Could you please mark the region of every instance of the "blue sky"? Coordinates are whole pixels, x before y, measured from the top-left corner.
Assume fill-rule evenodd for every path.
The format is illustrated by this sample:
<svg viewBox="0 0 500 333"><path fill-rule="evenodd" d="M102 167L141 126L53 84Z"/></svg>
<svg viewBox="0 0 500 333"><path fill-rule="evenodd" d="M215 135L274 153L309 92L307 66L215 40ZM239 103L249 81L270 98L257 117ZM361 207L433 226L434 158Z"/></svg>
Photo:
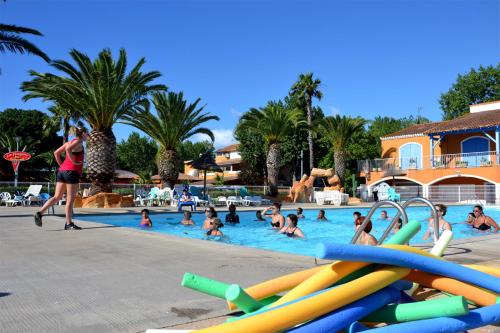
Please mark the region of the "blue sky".
<svg viewBox="0 0 500 333"><path fill-rule="evenodd" d="M122 46L128 51L130 65L143 56L147 61L145 69L162 71L161 81L175 91L182 90L190 102L199 96L206 105L206 110L219 116L221 121L208 123L216 135L216 146L232 142L232 131L241 113L252 107L262 106L269 100L284 97L300 72L313 71L322 81L323 100L316 102L328 114L336 113L371 118L380 115L399 117L419 114L434 120L442 118L438 100L441 93L447 91L459 73L465 73L472 67L494 64L500 59L500 1L477 0L463 1L227 1L175 1L85 0L35 1L10 0L0 3L0 22L31 27L40 30L45 37L29 37L52 58L67 59L70 48L80 49L93 57L103 48L110 48L116 53ZM23 102L19 83L29 79L28 70L45 71L52 70L38 57L2 54L0 58L0 110L10 107L46 109L50 104L37 101ZM133 128L118 124L114 129L118 139L126 138Z"/></svg>

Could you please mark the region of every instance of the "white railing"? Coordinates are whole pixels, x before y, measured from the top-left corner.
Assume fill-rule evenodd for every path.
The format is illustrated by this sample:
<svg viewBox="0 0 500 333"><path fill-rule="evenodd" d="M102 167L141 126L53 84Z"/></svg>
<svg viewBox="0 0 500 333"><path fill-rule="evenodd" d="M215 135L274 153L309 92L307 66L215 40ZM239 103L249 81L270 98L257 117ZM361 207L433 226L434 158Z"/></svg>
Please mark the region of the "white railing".
<svg viewBox="0 0 500 333"><path fill-rule="evenodd" d="M429 188L428 199L439 202L467 203L482 204L495 204L495 185L431 185Z"/></svg>
<svg viewBox="0 0 500 333"><path fill-rule="evenodd" d="M392 158L368 160L358 160L358 172L362 172L366 173L373 172L380 172L397 173L402 171L415 170L422 170L446 168L464 168L487 167L498 166L500 162L495 151L481 152L454 154L449 154L419 157L408 157Z"/></svg>

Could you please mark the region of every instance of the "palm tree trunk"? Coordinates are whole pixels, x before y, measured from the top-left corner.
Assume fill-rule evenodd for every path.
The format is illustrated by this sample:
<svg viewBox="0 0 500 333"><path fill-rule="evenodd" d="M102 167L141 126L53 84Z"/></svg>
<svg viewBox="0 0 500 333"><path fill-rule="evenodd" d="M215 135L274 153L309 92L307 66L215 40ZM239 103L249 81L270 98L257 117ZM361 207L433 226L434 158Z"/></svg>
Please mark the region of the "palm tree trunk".
<svg viewBox="0 0 500 333"><path fill-rule="evenodd" d="M158 163L159 176L162 178L164 185L172 189L177 181L179 175L178 166L178 156L176 150L167 150L161 147L158 154L157 165Z"/></svg>
<svg viewBox="0 0 500 333"><path fill-rule="evenodd" d="M63 144L67 142L68 142L69 136L70 127L69 118L64 117L62 118L63 126Z"/></svg>
<svg viewBox="0 0 500 333"><path fill-rule="evenodd" d="M308 135L309 155L309 167L310 167L309 171L311 171L314 167L314 155L313 148L312 127L312 98L308 96L307 98L306 96L307 119L308 129Z"/></svg>
<svg viewBox="0 0 500 333"><path fill-rule="evenodd" d="M269 194L274 197L278 195L278 178L280 163L280 148L278 143L272 143L269 147L266 163L267 165L267 177L269 188Z"/></svg>
<svg viewBox="0 0 500 333"><path fill-rule="evenodd" d="M334 154L335 173L337 174L340 180L342 186L344 183L345 177L345 173L346 167L345 169L346 157L346 152L342 149L335 149Z"/></svg>
<svg viewBox="0 0 500 333"><path fill-rule="evenodd" d="M108 193L112 193L112 184L114 177L116 158L116 138L111 130L105 131L95 131L95 130L90 133L87 145L87 170L88 176L92 183L89 195L94 195L101 192Z"/></svg>

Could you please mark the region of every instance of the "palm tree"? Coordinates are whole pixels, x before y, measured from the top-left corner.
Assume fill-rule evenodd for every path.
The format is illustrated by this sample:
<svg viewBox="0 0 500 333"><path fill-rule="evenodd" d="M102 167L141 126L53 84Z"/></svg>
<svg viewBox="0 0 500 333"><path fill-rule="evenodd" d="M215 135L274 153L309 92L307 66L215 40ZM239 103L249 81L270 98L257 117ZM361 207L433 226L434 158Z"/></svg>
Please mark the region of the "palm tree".
<svg viewBox="0 0 500 333"><path fill-rule="evenodd" d="M291 89L290 93L293 95L297 95L299 98L304 100L307 113L308 136L309 154L309 165L311 171L314 166L314 153L313 149L312 126L312 100L315 96L320 101L323 95L319 88L321 81L320 79L313 79L313 73L307 73L305 74L300 74L297 82L295 82Z"/></svg>
<svg viewBox="0 0 500 333"><path fill-rule="evenodd" d="M149 96L154 92L166 90L164 85L150 83L161 75L158 71L142 72L141 68L146 61L143 57L127 74L127 57L124 49L120 50L118 59L115 61L110 50L104 49L93 62L86 54L73 49L69 54L77 66L63 60L55 60L50 65L67 76L59 76L48 73L43 74L31 71L32 80L22 84L21 89L28 93L22 98L26 100L38 98L52 102L71 114L79 115L82 120L89 124L92 130L87 143L87 172L92 184L90 195L102 192L111 192L116 160L116 139L112 130L113 125L129 113L142 109L147 106Z"/></svg>
<svg viewBox="0 0 500 333"><path fill-rule="evenodd" d="M37 55L42 58L47 62L50 62L50 58L42 51L32 43L18 35L23 33L35 35L39 36L43 36L40 32L34 29L12 25L4 24L0 24L0 52L4 53L8 51L13 53L17 53L24 54L24 53Z"/></svg>
<svg viewBox="0 0 500 333"><path fill-rule="evenodd" d="M345 178L345 167L347 155L347 145L351 142L354 135L361 131L366 122L364 119L337 115L323 118L318 123L316 129L318 133L330 143L334 151L334 159L335 171L343 185Z"/></svg>
<svg viewBox="0 0 500 333"><path fill-rule="evenodd" d="M284 138L304 122L302 112L297 109L289 109L284 107L282 103L269 102L266 107L258 109L253 108L243 115L238 126L240 130L247 130L256 134L262 137L266 144L267 155L266 160L268 183L270 188L269 191L271 196L277 196L278 175L280 167L281 154L280 150L280 146Z"/></svg>
<svg viewBox="0 0 500 333"><path fill-rule="evenodd" d="M148 135L157 142L160 148L157 157L157 162L159 174L163 181L168 187L173 188L178 178L179 172L178 165L179 159L177 150L181 143L196 134L205 134L214 142L214 135L210 129L198 126L210 120L219 120L219 117L202 112L205 106L199 107L200 97L194 103L187 105L182 92L177 93L171 92L167 94L163 92L153 93L152 101L157 113L157 117L146 109L142 110L138 110L125 116L123 122L134 126Z"/></svg>
<svg viewBox="0 0 500 333"><path fill-rule="evenodd" d="M79 118L79 113L74 113L69 109L63 108L57 104L48 108L48 110L52 115L52 117L48 119L46 126L49 130L54 129L61 130L63 133L63 144L68 141L69 134L71 127L71 121L78 122Z"/></svg>

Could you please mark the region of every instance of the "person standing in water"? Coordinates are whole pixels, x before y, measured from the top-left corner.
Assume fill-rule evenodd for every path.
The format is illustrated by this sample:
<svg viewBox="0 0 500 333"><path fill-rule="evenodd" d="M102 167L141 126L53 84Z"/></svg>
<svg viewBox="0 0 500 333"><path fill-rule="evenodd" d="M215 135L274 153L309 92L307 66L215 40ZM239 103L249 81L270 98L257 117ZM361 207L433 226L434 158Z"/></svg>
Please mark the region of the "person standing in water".
<svg viewBox="0 0 500 333"><path fill-rule="evenodd" d="M54 196L47 201L39 211L35 213L34 217L35 223L38 227L42 227L42 214L61 199L66 192L66 205L65 207L66 221L64 228L66 230L80 230L81 228L72 222L73 205L75 200L79 182L83 170L84 152L84 148L83 144L87 137L87 130L84 126L73 127L75 139L65 143L54 152L55 159L59 167L56 177L56 186ZM62 162L62 154L65 154L65 158Z"/></svg>

